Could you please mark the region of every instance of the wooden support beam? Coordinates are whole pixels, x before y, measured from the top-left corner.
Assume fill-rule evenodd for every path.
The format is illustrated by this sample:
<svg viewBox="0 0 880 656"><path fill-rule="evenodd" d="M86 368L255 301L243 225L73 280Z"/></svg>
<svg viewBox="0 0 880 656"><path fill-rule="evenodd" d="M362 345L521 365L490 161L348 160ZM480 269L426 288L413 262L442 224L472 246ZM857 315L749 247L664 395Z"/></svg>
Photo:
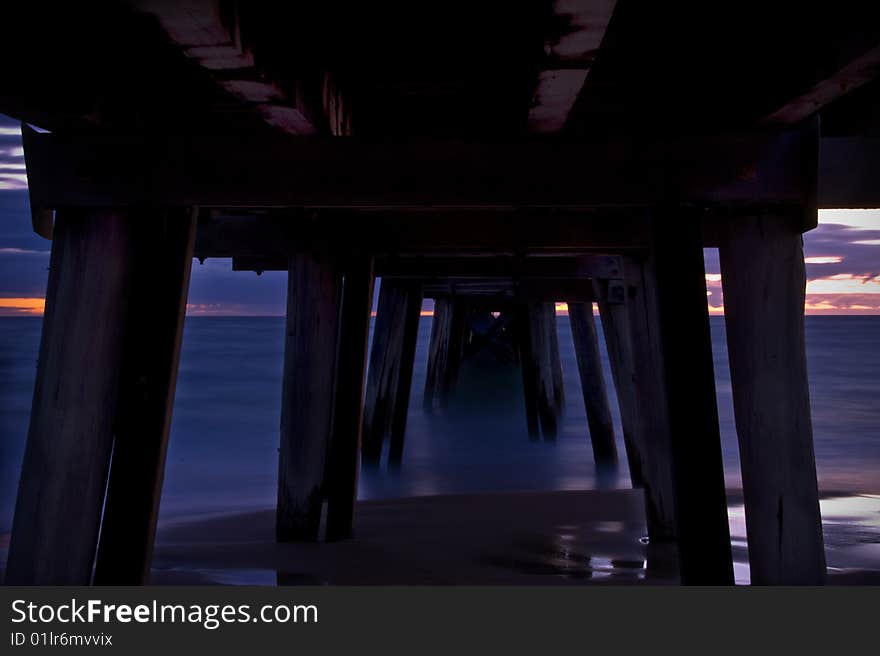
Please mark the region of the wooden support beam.
<svg viewBox="0 0 880 656"><path fill-rule="evenodd" d="M655 250L661 345L663 354L675 490L676 525L682 584L733 584L733 572L710 331L706 295L704 260L699 224L695 218L673 204L661 210L667 214L656 224ZM676 228L669 228L674 217Z"/></svg>
<svg viewBox="0 0 880 656"><path fill-rule="evenodd" d="M622 265L619 256L599 253L573 253L566 255L464 255L460 256L430 255L415 256L395 255L376 257L376 275L383 278L412 279L421 281L457 279L461 280L494 278L540 280L607 278L619 278L622 274ZM287 270L286 258L280 255L270 256L238 256L233 258L233 271L258 271Z"/></svg>
<svg viewBox="0 0 880 656"><path fill-rule="evenodd" d="M414 365L416 354L418 336L423 296L420 287L416 284L410 284L407 289L407 301L399 375L392 418L389 455L389 467L399 467L402 459Z"/></svg>
<svg viewBox="0 0 880 656"><path fill-rule="evenodd" d="M524 361L523 366L528 366L529 375L534 374L537 400L537 409L542 434L545 440L552 440L556 438L558 430L558 420L564 410L564 391L562 381L561 359L559 350L555 308L554 303L540 302L527 303L529 348L527 353L530 363Z"/></svg>
<svg viewBox="0 0 880 656"><path fill-rule="evenodd" d="M437 298L435 301L428 355L425 386L423 398L423 407L430 411L434 406L435 398L439 396L443 374L446 364L451 326L452 300L447 298Z"/></svg>
<svg viewBox="0 0 880 656"><path fill-rule="evenodd" d="M801 95L792 99L762 119L761 123L768 125L792 125L804 120L820 111L829 104L867 83L878 78L880 74L880 45L876 45L843 64L830 76L817 82L814 86Z"/></svg>
<svg viewBox="0 0 880 656"><path fill-rule="evenodd" d="M367 353L374 280L374 260L370 255L354 254L348 256L344 263L343 299L340 323L335 396L333 418L333 434L328 474L329 479L326 541L334 541L353 537L353 512L356 499L363 413L364 386L367 363Z"/></svg>
<svg viewBox="0 0 880 656"><path fill-rule="evenodd" d="M530 132L543 134L559 132L564 125L593 63L616 5L616 0L556 0L553 4L553 23L558 26L554 35L545 41L545 57L534 94L533 102L529 112L528 125Z"/></svg>
<svg viewBox="0 0 880 656"><path fill-rule="evenodd" d="M644 478L642 461L644 446L640 443L641 438L637 424L638 420L637 416L638 408L635 387L635 364L628 315L625 281L594 280L594 288L607 350L614 388L616 392L631 482L634 488L644 488Z"/></svg>
<svg viewBox="0 0 880 656"><path fill-rule="evenodd" d="M134 234L133 223L117 211L68 210L58 213L52 250L43 327L28 437L22 466L5 578L6 585L88 585L91 581L112 446L119 376L124 348L124 332L129 300Z"/></svg>
<svg viewBox="0 0 880 656"><path fill-rule="evenodd" d="M675 538L675 507L669 414L665 381L665 364L660 335L660 323L654 257L624 258L624 268L628 325L633 356L633 391L635 410L633 416L637 443L641 444L642 470L649 539L653 543L669 542Z"/></svg>
<svg viewBox="0 0 880 656"><path fill-rule="evenodd" d="M390 432L400 378L409 297L406 289L393 280L383 279L380 289L377 313L375 320L365 396L362 447L362 460L364 465L378 467L385 437Z"/></svg>
<svg viewBox="0 0 880 656"><path fill-rule="evenodd" d="M351 116L348 107L341 102L339 89L330 75L322 75L322 85L316 80L312 89L306 89L305 80L298 80L295 85L275 77L274 72L259 66L250 47L247 25L240 22L239 9L219 0L202 0L198 2L177 2L165 0L128 0L136 9L155 18L173 44L188 58L194 62L223 89L242 102L242 111L255 111L269 124L288 134L307 135L322 133L345 135L350 133ZM295 86L294 92L290 94L290 86Z"/></svg>
<svg viewBox="0 0 880 656"><path fill-rule="evenodd" d="M868 209L880 207L880 138L860 138L841 137L822 139L817 193L820 207L833 208L859 208Z"/></svg>
<svg viewBox="0 0 880 656"><path fill-rule="evenodd" d="M310 254L300 253L292 255L289 260L279 460L278 496L276 514L276 536L279 541L317 541L325 489L325 467L330 447L336 375L337 342L341 299L341 274L335 258L325 252L316 251Z"/></svg>
<svg viewBox="0 0 880 656"><path fill-rule="evenodd" d="M258 215L248 210L235 211L205 210L200 218L196 252L197 257L249 257L257 260L240 260L240 268L266 271L281 266L290 252L309 251L332 243L340 247L359 246L377 255L419 254L451 257L450 262L460 257L504 255L512 260L525 252L527 268L533 254L536 259L548 255L569 256L597 251L603 253L650 248L650 214L616 209L480 208L410 208L403 210L280 210ZM490 275L493 269L488 267L483 275ZM541 231L534 230L535 225L541 225Z"/></svg>
<svg viewBox="0 0 880 656"><path fill-rule="evenodd" d="M813 442L803 320L806 279L801 235L786 217L761 216L731 224L720 251L728 347L736 424L739 438L751 578L752 584L765 585L823 584L826 571Z"/></svg>
<svg viewBox="0 0 880 656"><path fill-rule="evenodd" d="M237 135L207 137L103 136L32 134L25 157L34 206L44 209L73 206L152 206L370 208L386 213L420 207L465 209L650 207L663 200L667 179L676 179L683 201L699 206L746 210L805 204L804 176L816 177L802 165L818 145L818 132L813 124L777 133L691 137L663 140L628 137L593 141L531 140L508 143L482 143L474 141L431 141L371 142L355 139L324 139L285 137L267 139Z"/></svg>
<svg viewBox="0 0 880 656"><path fill-rule="evenodd" d="M196 212L190 208L163 212L159 217L150 212L134 218L137 237L133 244L131 288L124 347L112 458L93 582L98 585L145 585L149 579L171 421L196 229Z"/></svg>
<svg viewBox="0 0 880 656"><path fill-rule="evenodd" d="M597 471L607 472L616 470L618 459L612 418L601 363L597 333L591 303L569 303L568 311L591 442Z"/></svg>

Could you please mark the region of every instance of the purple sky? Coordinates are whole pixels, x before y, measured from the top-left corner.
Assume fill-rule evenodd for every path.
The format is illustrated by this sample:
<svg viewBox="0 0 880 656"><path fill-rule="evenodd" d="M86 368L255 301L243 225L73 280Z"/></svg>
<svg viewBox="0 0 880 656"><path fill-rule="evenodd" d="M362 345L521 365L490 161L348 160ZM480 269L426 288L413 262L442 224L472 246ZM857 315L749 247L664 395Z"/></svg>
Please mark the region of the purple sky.
<svg viewBox="0 0 880 656"><path fill-rule="evenodd" d="M815 314L880 314L880 210L828 210L820 212L820 226L805 235L808 276L807 312ZM24 160L18 123L0 115L0 316L39 313L45 291L50 242L35 235L31 230ZM283 315L285 303L286 273L269 271L260 276L245 272L231 272L231 260L207 260L204 265L194 264L189 299L189 314ZM721 311L722 300L717 251L706 249L706 266L710 309L716 313Z"/></svg>

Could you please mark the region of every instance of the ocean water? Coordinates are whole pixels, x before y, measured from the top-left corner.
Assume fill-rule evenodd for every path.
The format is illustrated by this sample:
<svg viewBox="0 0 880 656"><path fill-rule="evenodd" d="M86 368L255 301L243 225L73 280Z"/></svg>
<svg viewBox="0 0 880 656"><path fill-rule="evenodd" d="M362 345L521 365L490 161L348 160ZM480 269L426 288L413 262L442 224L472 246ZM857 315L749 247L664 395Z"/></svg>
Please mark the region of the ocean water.
<svg viewBox="0 0 880 656"><path fill-rule="evenodd" d="M163 494L160 521L223 511L272 507L275 501L284 320L280 318L190 317L186 324ZM532 442L527 437L520 376L512 366L464 367L457 398L446 412L425 413L421 403L431 318L421 320L402 471L381 471L361 476L358 495L364 499L489 491L530 491L586 489L597 485L568 321L561 316L558 323L566 390L566 410L556 443ZM880 317L808 317L806 322L816 455L822 492L880 495ZM19 470L26 436L40 333L40 318L1 318L0 329L0 534L10 531ZM725 471L730 488L739 487L738 459L722 318L711 318ZM610 394L620 454L624 454L614 394ZM619 479L603 485L629 486L625 467ZM612 380L605 360L606 383Z"/></svg>

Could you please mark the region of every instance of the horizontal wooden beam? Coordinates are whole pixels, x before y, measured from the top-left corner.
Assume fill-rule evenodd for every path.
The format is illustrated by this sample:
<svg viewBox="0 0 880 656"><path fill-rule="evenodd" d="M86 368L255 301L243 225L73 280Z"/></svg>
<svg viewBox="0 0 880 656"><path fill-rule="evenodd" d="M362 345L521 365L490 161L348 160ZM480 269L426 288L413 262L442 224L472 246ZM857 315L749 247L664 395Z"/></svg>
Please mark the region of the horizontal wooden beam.
<svg viewBox="0 0 880 656"><path fill-rule="evenodd" d="M422 287L424 298L444 298L453 296L457 298L478 299L485 303L514 301L559 302L582 302L591 303L594 299L591 279L574 279L523 278L519 279L487 278L482 280L467 279L429 280Z"/></svg>
<svg viewBox="0 0 880 656"><path fill-rule="evenodd" d="M818 185L819 207L830 208L880 208L880 138L857 138L842 137L821 139L821 165Z"/></svg>
<svg viewBox="0 0 880 656"><path fill-rule="evenodd" d="M600 254L581 254L569 256L531 256L527 257L500 255L492 256L389 256L376 259L376 276L418 280L456 278L460 279L496 277L563 278L618 278L622 276L622 264L619 256ZM245 256L233 258L233 271L258 271L287 270L289 258L284 256L261 257Z"/></svg>
<svg viewBox="0 0 880 656"><path fill-rule="evenodd" d="M39 207L147 205L170 206L375 208L393 212L417 207L448 208L562 208L633 207L653 205L673 194L683 202L697 205L751 208L802 205L814 197L818 136L815 124L783 132L669 139L615 138L586 142L537 139L506 143L419 141L383 143L344 138L281 137L270 140L232 136L210 137L98 137L33 134L27 142L27 169L32 195Z"/></svg>
<svg viewBox="0 0 880 656"><path fill-rule="evenodd" d="M843 65L831 75L817 83L802 95L792 99L784 105L765 117L762 122L769 125L792 125L809 117L839 98L865 84L880 77L880 45L877 45Z"/></svg>

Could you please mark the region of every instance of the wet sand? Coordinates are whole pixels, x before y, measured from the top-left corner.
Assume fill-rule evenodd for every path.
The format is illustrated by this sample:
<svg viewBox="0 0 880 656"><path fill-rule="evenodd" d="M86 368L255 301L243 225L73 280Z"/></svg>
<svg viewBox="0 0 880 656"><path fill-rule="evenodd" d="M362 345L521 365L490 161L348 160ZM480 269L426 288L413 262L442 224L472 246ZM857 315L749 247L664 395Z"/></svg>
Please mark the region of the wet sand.
<svg viewBox="0 0 880 656"><path fill-rule="evenodd" d="M358 502L354 540L328 544L275 544L273 510L177 520L160 528L154 558L153 583L162 585L195 584L319 585L512 584L560 585L573 584L678 584L675 546L646 544L641 492L630 490L593 490L580 492L523 493L441 496ZM880 584L880 496L832 495L822 500L830 580L832 584ZM732 539L737 583L748 583L748 569L741 501L736 493L729 495Z"/></svg>

